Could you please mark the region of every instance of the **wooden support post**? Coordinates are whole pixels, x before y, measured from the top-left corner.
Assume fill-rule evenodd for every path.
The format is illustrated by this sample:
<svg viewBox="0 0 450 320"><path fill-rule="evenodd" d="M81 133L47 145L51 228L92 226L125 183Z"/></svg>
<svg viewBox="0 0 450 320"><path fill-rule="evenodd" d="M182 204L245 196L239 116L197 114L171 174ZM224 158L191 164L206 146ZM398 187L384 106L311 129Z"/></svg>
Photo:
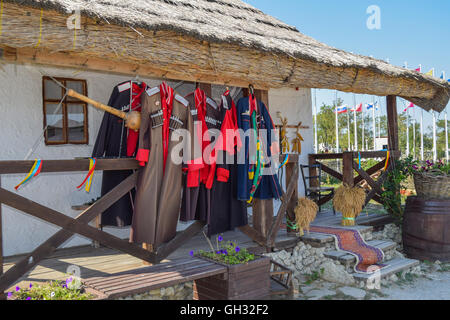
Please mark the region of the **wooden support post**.
<svg viewBox="0 0 450 320"><path fill-rule="evenodd" d="M274 214L273 205L273 199L268 200L254 199L253 206L253 227L262 235L267 238L269 232L273 221ZM257 100L262 101L268 108L268 91L262 90L255 90L254 93Z"/></svg>
<svg viewBox="0 0 450 320"><path fill-rule="evenodd" d="M354 162L353 152L344 152L343 155L343 183L351 187L355 186L354 185L353 162Z"/></svg>
<svg viewBox="0 0 450 320"><path fill-rule="evenodd" d="M387 96L386 101L387 110L388 130L388 138L389 150L394 151L398 151L399 149L398 127L398 123L397 104L396 96Z"/></svg>
<svg viewBox="0 0 450 320"><path fill-rule="evenodd" d="M2 233L3 235L2 228L2 205L0 202L0 276L2 276L3 272L3 242ZM4 292L2 291L0 291L0 300L4 300L5 298ZM0 176L0 189L1 187L1 174Z"/></svg>
<svg viewBox="0 0 450 320"><path fill-rule="evenodd" d="M295 162L290 162L286 164L286 171L285 175L286 183L286 188L288 187L288 183L291 178L298 182L296 183L293 193L288 203L287 208L287 217L293 224L295 221L295 208L296 208L299 196L298 186L299 176L299 165L298 161ZM288 226L286 229L288 234L296 234L296 230L291 230ZM298 154L296 159L298 160Z"/></svg>

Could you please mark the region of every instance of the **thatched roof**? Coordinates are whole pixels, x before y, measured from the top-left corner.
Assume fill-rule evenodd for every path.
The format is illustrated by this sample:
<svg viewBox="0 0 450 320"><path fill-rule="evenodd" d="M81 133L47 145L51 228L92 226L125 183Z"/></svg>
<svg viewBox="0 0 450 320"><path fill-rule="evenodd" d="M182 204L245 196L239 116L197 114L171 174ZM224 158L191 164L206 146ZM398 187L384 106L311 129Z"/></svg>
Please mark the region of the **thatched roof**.
<svg viewBox="0 0 450 320"><path fill-rule="evenodd" d="M239 0L53 0L5 0L17 4L55 10L67 15L77 8L81 9L82 14L93 19L102 20L109 24L123 26L127 28L132 27L137 30L158 31L170 31L212 44L225 44L238 46L258 53L275 55L292 62L290 70L281 70L284 77L277 86L284 81L286 85L338 89L344 91L383 95L395 94L411 101L427 110L431 109L442 111L447 104L450 96L450 83L389 64L383 61L333 48L301 33L295 28L280 21ZM344 79L339 74L345 70L354 72ZM310 75L300 75L307 71L315 71ZM399 86L395 86L395 81L402 82Z"/></svg>

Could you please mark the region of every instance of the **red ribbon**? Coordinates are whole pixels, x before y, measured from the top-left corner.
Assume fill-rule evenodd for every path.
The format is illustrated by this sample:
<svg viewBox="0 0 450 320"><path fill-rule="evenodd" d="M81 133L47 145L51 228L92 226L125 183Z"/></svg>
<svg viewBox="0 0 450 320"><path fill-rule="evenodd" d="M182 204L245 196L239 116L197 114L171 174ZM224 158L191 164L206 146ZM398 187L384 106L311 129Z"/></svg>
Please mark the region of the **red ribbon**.
<svg viewBox="0 0 450 320"><path fill-rule="evenodd" d="M169 140L170 128L169 126L172 113L173 105L174 94L174 90L164 82L160 86L160 93L161 101L163 112L163 144L163 174L165 173L166 163L168 154Z"/></svg>

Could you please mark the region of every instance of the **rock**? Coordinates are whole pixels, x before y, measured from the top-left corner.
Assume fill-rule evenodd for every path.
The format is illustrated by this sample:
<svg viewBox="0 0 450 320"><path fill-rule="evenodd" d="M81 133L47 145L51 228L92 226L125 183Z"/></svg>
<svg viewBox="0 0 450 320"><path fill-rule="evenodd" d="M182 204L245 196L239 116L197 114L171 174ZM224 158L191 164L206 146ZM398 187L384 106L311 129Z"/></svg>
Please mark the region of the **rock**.
<svg viewBox="0 0 450 320"><path fill-rule="evenodd" d="M326 289L315 289L310 291L305 295L311 299L309 300L319 300L327 296L332 296L336 295L336 292Z"/></svg>
<svg viewBox="0 0 450 320"><path fill-rule="evenodd" d="M391 275L389 279L389 280L393 282L397 282L399 280L398 277L394 274L395 275Z"/></svg>
<svg viewBox="0 0 450 320"><path fill-rule="evenodd" d="M363 299L366 295L366 291L353 287L349 287L348 286L344 287L338 288L338 292L339 292L346 295L356 299Z"/></svg>
<svg viewBox="0 0 450 320"><path fill-rule="evenodd" d="M175 291L173 287L168 287L167 289L166 287L165 294L167 296L173 296L175 293Z"/></svg>
<svg viewBox="0 0 450 320"><path fill-rule="evenodd" d="M148 293L150 293L150 295L156 295L154 296L159 295L160 295L160 289L154 289L156 290L152 290Z"/></svg>
<svg viewBox="0 0 450 320"><path fill-rule="evenodd" d="M324 263L320 266L321 271L323 268L323 272L320 273L321 278L327 281L328 281L345 285L350 285L354 284L355 280L354 279L350 274L346 272L345 267L336 265L333 262L329 261Z"/></svg>

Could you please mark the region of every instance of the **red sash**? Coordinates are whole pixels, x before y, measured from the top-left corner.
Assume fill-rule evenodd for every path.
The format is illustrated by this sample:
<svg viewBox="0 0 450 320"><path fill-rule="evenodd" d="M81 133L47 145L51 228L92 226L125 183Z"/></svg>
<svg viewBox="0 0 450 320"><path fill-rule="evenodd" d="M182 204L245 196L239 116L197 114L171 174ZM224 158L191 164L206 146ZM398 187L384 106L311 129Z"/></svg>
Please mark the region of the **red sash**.
<svg viewBox="0 0 450 320"><path fill-rule="evenodd" d="M170 131L169 125L173 107L174 90L164 82L160 86L160 91L161 101L163 113L163 126L162 130L163 132L162 137L163 141L163 174L165 173L166 163L168 154Z"/></svg>

